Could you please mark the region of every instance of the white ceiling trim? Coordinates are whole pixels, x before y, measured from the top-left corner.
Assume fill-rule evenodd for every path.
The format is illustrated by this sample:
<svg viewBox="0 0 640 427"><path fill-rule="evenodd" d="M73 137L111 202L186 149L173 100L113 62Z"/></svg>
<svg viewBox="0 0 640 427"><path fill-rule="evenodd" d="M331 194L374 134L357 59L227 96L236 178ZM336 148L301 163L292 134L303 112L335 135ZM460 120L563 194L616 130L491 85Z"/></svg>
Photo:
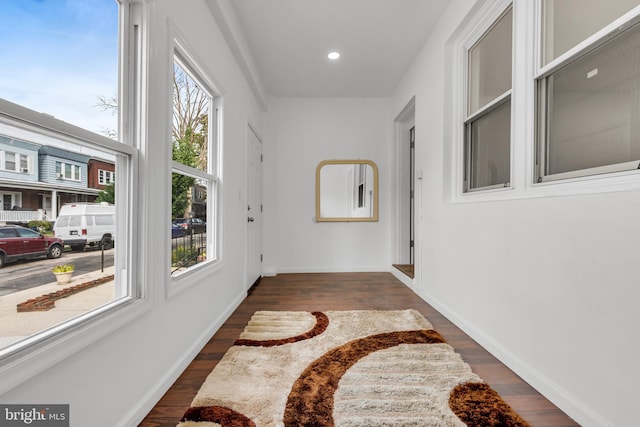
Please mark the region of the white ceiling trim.
<svg viewBox="0 0 640 427"><path fill-rule="evenodd" d="M228 44L251 89L258 102L264 111L267 111L267 99L265 90L246 41L243 34L236 15L228 0L208 0L206 3Z"/></svg>

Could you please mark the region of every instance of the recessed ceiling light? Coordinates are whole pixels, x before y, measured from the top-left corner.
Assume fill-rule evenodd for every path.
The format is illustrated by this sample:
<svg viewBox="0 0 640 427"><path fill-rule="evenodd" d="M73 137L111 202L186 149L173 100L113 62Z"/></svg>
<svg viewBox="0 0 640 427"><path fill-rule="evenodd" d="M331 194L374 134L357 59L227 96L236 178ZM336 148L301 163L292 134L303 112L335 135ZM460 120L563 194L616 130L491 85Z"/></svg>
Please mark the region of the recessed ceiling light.
<svg viewBox="0 0 640 427"><path fill-rule="evenodd" d="M340 58L340 53L338 52L333 51L328 54L328 58L331 60L336 60Z"/></svg>

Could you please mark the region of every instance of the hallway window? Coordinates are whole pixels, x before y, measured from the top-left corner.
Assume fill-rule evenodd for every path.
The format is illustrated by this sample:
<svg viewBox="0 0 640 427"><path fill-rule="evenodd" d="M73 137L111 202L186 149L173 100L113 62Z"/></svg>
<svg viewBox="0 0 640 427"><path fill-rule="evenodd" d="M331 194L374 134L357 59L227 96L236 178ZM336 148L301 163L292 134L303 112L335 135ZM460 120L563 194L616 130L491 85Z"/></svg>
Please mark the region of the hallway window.
<svg viewBox="0 0 640 427"><path fill-rule="evenodd" d="M464 192L504 187L510 186L511 162L511 86L512 62L512 10L510 6L468 50L467 57L468 64L467 75L467 116L465 122L464 171Z"/></svg>
<svg viewBox="0 0 640 427"><path fill-rule="evenodd" d="M178 46L174 57L173 90L172 156L172 179L171 216L172 220L171 241L171 274L177 276L205 262L218 259L217 225L218 161L220 106L220 98L206 75L188 55L185 50Z"/></svg>
<svg viewBox="0 0 640 427"><path fill-rule="evenodd" d="M136 65L142 63L144 4L137 0L94 0L89 8L82 2L60 2L7 0L0 2L0 37L3 41L3 65L0 75L0 142L3 146L2 168L21 173L13 176L0 171L0 187L22 197L4 198L0 214L3 222L10 221L41 232L37 250L28 251L29 258L10 252L5 245L0 251L0 308L0 371L7 380L0 384L0 394L6 391L15 376L21 382L33 375L33 366L48 367L129 322L141 312L140 303L142 291L132 248L136 227L137 155L139 128L140 98L146 83ZM87 165L90 158L113 164L118 172L118 188L107 203L115 206L114 211L105 222L94 219L93 205L102 195L101 189L87 184ZM73 265L74 272L70 284L58 285L52 271L55 265ZM74 219L67 222L68 235L55 228L56 221L65 204L74 208ZM8 212L8 202L16 206ZM30 274L21 273L26 267Z"/></svg>
<svg viewBox="0 0 640 427"><path fill-rule="evenodd" d="M640 24L622 26L619 21L612 26L613 21L637 5L637 1L618 0L610 2L567 0L559 1L545 0L543 4L542 57L546 66L537 79L538 129L538 152L536 178L539 182L640 169L640 58L637 47L640 43ZM580 10L580 26L574 25L576 8ZM608 27L611 31L597 32Z"/></svg>

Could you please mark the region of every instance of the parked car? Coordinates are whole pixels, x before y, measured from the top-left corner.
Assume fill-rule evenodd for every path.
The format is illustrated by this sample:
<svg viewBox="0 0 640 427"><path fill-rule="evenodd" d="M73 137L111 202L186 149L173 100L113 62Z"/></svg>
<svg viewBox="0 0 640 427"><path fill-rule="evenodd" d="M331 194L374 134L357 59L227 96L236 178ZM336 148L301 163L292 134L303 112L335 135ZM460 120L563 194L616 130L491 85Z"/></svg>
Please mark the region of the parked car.
<svg viewBox="0 0 640 427"><path fill-rule="evenodd" d="M58 258L62 255L64 243L62 239L54 237L45 236L33 230L23 227L15 225L0 226L0 268L4 266L6 262L43 256L50 258Z"/></svg>
<svg viewBox="0 0 640 427"><path fill-rule="evenodd" d="M183 230L185 235L204 233L206 232L206 222L205 222L198 218L179 218L172 221L174 225L175 224L179 225Z"/></svg>
<svg viewBox="0 0 640 427"><path fill-rule="evenodd" d="M171 236L172 238L176 238L181 237L185 235L183 228L179 225L174 223L172 223L171 232Z"/></svg>

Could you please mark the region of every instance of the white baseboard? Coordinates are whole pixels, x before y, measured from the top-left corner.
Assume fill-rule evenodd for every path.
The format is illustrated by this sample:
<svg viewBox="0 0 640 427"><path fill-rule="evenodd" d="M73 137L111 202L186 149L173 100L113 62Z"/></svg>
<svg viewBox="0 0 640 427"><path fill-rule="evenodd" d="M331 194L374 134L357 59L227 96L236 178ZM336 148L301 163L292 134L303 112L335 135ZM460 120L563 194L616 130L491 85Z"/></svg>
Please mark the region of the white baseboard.
<svg viewBox="0 0 640 427"><path fill-rule="evenodd" d="M400 281L404 284L411 289L415 291L415 280L411 278L394 267L393 266L390 270L391 274Z"/></svg>
<svg viewBox="0 0 640 427"><path fill-rule="evenodd" d="M246 297L246 293L244 290L230 305L226 311L220 314L213 324L203 332L193 345L189 347L182 357L174 363L160 379L123 417L117 425L124 427L137 426L151 410L189 365L211 338L238 307Z"/></svg>
<svg viewBox="0 0 640 427"><path fill-rule="evenodd" d="M476 327L469 321L452 310L447 305L442 303L425 292L418 292L418 295L477 342L505 365L526 381L530 385L576 421L583 427L615 427L612 423L577 399L569 392L531 366L520 359L503 345Z"/></svg>
<svg viewBox="0 0 640 427"><path fill-rule="evenodd" d="M323 268L311 267L287 267L279 268L274 275L280 274L299 273L340 273L363 272L389 272L389 266L381 266L379 267L342 267L344 268L336 267Z"/></svg>

